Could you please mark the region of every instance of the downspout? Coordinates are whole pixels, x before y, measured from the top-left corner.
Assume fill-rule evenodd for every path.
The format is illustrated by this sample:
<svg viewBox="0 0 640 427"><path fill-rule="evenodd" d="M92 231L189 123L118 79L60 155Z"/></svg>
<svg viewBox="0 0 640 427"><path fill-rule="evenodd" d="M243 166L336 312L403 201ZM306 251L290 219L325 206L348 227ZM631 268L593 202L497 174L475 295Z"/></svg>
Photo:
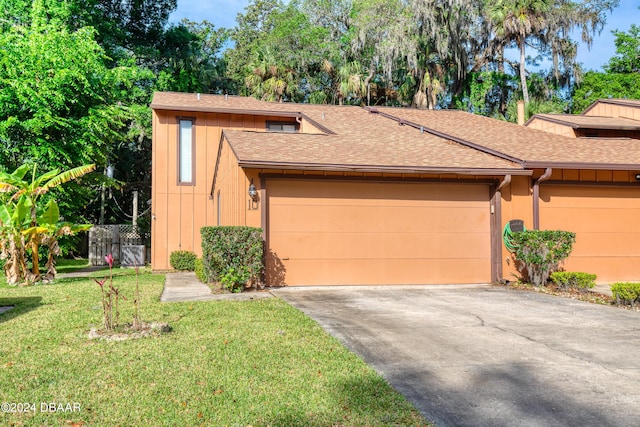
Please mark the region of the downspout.
<svg viewBox="0 0 640 427"><path fill-rule="evenodd" d="M502 225L501 192L500 190L511 183L512 175L505 175L503 179L498 185L493 192L491 211L492 215L491 230L492 239L491 249L492 247L491 255L492 267L491 269L492 281L499 283L503 280L502 251L501 229Z"/></svg>
<svg viewBox="0 0 640 427"><path fill-rule="evenodd" d="M552 171L552 167L547 167L543 175L538 178L534 183L533 188L533 226L534 230L539 230L539 223L540 219L539 210L539 187L540 183L547 180L551 177Z"/></svg>
<svg viewBox="0 0 640 427"><path fill-rule="evenodd" d="M512 177L511 175L505 175L504 179L502 180L498 186L495 191L496 193L500 192L501 189L507 185L508 185L511 183Z"/></svg>

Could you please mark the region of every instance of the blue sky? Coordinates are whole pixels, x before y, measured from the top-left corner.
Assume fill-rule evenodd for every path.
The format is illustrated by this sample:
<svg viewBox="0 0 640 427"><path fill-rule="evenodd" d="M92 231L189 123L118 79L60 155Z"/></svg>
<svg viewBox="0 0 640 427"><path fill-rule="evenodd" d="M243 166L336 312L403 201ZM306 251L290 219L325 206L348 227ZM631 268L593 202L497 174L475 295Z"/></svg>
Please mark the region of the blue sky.
<svg viewBox="0 0 640 427"><path fill-rule="evenodd" d="M600 71L602 66L615 54L614 38L610 31L615 30L628 31L632 23L640 25L640 0L620 0L620 5L608 17L606 26L600 35L594 38L594 43L589 51L585 45L581 45L578 52L578 60L588 70L595 70ZM217 27L231 28L235 26L235 20L238 13L243 11L249 2L248 0L178 0L178 8L171 16L171 22L177 22L184 18L194 21L208 20Z"/></svg>

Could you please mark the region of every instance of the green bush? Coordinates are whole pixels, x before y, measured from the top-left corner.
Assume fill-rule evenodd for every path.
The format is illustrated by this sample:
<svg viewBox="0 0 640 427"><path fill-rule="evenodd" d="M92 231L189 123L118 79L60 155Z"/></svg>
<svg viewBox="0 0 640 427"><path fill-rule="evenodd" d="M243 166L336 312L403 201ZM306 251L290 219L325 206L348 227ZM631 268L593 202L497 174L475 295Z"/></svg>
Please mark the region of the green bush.
<svg viewBox="0 0 640 427"><path fill-rule="evenodd" d="M195 261L195 266L194 271L196 276L199 281L203 283L208 284L208 282L206 276L204 272L204 266L202 258L197 258Z"/></svg>
<svg viewBox="0 0 640 427"><path fill-rule="evenodd" d="M550 278L561 290L567 290L571 288L577 289L583 291L593 288L595 285L596 275L582 272L574 272L558 271L551 273Z"/></svg>
<svg viewBox="0 0 640 427"><path fill-rule="evenodd" d="M224 275L229 273L231 268L237 274L245 269L247 273L246 284L257 285L261 283L264 266L264 244L262 238L262 229L243 226L218 226L214 227L205 227L201 228L204 271L208 282L221 282ZM244 272L239 277L244 279ZM232 279L228 276L227 280Z"/></svg>
<svg viewBox="0 0 640 427"><path fill-rule="evenodd" d="M634 307L636 303L640 303L640 283L622 282L616 282L611 287L612 294L616 301L617 305L630 305Z"/></svg>
<svg viewBox="0 0 640 427"><path fill-rule="evenodd" d="M222 275L220 281L223 287L234 293L238 293L243 291L246 284L249 278L249 270L243 266L238 268L231 267L226 270Z"/></svg>
<svg viewBox="0 0 640 427"><path fill-rule="evenodd" d="M197 258L196 254L190 251L182 250L174 251L170 254L170 263L172 267L176 270L183 271L195 271L195 263Z"/></svg>
<svg viewBox="0 0 640 427"><path fill-rule="evenodd" d="M575 242L575 233L566 231L556 230L527 230L525 231L513 233L512 240L515 247L515 257L518 262L517 265L525 281L527 280L537 286L541 286L547 283L550 274L558 269L560 265L569 255Z"/></svg>

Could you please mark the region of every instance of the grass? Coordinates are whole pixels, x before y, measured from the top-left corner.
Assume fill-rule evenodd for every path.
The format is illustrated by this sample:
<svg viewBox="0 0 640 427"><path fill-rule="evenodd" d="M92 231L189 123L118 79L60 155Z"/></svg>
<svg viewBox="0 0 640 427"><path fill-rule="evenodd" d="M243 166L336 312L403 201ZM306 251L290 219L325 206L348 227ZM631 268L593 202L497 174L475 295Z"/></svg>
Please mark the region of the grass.
<svg viewBox="0 0 640 427"><path fill-rule="evenodd" d="M89 267L89 259L57 259L55 267L58 274L65 273L70 273L81 270L85 268Z"/></svg>
<svg viewBox="0 0 640 427"><path fill-rule="evenodd" d="M183 303L159 303L164 276L146 273L140 276L142 295L142 316L144 320L168 322L175 331L158 337L116 342L88 340L88 331L101 323L100 290L92 279L62 279L53 284L24 287L0 286L0 305L15 305L14 309L0 316L0 402L33 402L37 410L20 414L0 413L0 425L41 425L266 426L427 426L419 413L380 376L302 313L276 298L241 302L219 301ZM121 311L121 320L130 321L133 314L132 296L135 283L133 271L116 271L120 274L114 278L115 285L121 287L129 300ZM81 404L77 412L41 412L41 402L68 405Z"/></svg>

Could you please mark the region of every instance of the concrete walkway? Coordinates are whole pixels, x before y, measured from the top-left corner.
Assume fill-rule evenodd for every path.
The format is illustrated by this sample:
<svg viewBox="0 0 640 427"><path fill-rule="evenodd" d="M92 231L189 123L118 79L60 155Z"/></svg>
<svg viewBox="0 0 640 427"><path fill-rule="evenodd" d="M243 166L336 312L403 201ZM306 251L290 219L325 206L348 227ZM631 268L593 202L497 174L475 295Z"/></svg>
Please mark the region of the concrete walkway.
<svg viewBox="0 0 640 427"><path fill-rule="evenodd" d="M69 273L60 273L56 275L56 279L71 278L83 278L90 277L93 272L104 270L108 272L108 266L88 266L88 267Z"/></svg>
<svg viewBox="0 0 640 427"><path fill-rule="evenodd" d="M229 293L213 294L208 286L202 283L198 280L193 272L181 272L177 273L167 273L163 292L160 298L161 302L199 301L218 300L249 300L274 297L269 291L256 291L252 290L245 292L235 294Z"/></svg>

